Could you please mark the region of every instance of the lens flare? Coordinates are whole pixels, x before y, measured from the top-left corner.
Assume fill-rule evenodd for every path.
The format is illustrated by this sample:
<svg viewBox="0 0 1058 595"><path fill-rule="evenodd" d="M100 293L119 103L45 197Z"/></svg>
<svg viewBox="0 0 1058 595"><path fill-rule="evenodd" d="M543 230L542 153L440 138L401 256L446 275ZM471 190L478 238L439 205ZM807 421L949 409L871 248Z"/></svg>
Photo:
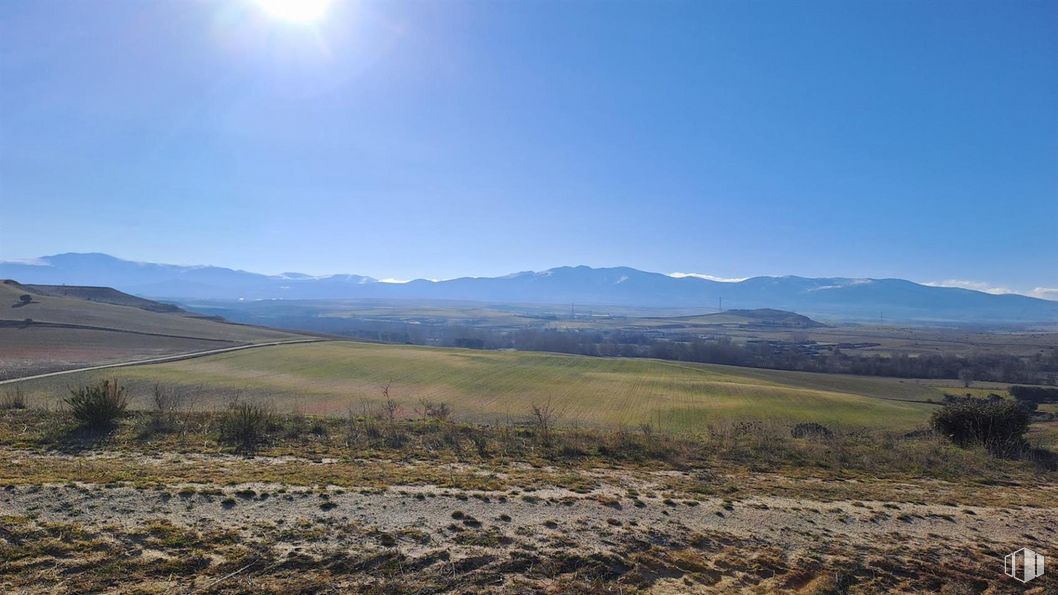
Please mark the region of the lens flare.
<svg viewBox="0 0 1058 595"><path fill-rule="evenodd" d="M325 16L331 2L330 0L256 0L257 4L270 16L276 19L293 23L312 23L318 21Z"/></svg>

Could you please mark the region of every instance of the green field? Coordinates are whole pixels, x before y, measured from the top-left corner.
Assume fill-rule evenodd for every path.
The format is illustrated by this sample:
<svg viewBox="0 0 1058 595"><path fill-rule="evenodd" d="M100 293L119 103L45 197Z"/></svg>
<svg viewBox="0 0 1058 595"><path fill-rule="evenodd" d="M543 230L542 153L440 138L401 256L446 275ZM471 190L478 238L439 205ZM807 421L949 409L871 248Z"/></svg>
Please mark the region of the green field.
<svg viewBox="0 0 1058 595"><path fill-rule="evenodd" d="M37 404L57 405L67 387L103 377L117 377L129 385L137 405L144 405L152 383L180 386L195 394L195 408L215 408L234 396L271 402L279 412L296 410L309 414L345 414L381 400L382 386L390 383L390 395L411 415L420 398L447 402L458 417L478 421L523 420L532 405L550 401L561 412L563 422L588 425L651 423L668 431L696 431L715 421L750 418L789 421L815 421L833 425L901 429L915 428L924 422L933 406L909 401L939 398L942 390L912 381L775 371L641 359L596 358L531 352L499 352L339 342L272 347L170 363L64 376L25 383L25 390Z"/></svg>

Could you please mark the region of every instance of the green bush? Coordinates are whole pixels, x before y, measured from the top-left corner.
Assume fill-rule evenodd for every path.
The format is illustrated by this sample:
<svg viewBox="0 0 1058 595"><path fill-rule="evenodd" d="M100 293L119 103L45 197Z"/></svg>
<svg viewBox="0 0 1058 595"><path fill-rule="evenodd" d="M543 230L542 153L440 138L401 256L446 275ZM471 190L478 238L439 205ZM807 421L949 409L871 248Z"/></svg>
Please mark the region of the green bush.
<svg viewBox="0 0 1058 595"><path fill-rule="evenodd" d="M1058 388L1051 388L1015 385L1010 387L1007 391L1020 403L1030 405L1029 409L1033 410L1037 409L1034 405L1045 403L1058 403Z"/></svg>
<svg viewBox="0 0 1058 595"><path fill-rule="evenodd" d="M126 389L120 386L117 381L105 380L97 384L81 387L75 390L71 390L71 395L64 400L74 418L84 427L94 430L101 430L113 427L119 419L125 416L127 405Z"/></svg>
<svg viewBox="0 0 1058 595"><path fill-rule="evenodd" d="M971 398L951 400L932 414L931 423L934 430L948 437L959 446L983 446L995 455L1012 455L1023 451L1028 447L1025 437L1030 421L1030 414L1013 401L1007 400L996 401Z"/></svg>
<svg viewBox="0 0 1058 595"><path fill-rule="evenodd" d="M267 440L270 429L275 425L272 412L268 406L243 402L233 402L228 408L224 414L220 424L220 442L234 446L239 450L245 452L252 452Z"/></svg>

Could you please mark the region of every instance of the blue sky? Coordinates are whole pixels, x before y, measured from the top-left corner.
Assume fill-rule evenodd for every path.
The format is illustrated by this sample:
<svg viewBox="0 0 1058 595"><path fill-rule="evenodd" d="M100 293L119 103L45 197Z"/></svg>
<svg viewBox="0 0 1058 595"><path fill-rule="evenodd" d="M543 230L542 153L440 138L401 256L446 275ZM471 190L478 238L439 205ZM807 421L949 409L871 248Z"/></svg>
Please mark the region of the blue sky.
<svg viewBox="0 0 1058 595"><path fill-rule="evenodd" d="M825 2L715 1L334 2L321 20L306 24L275 19L253 1L30 1L0 3L0 258L23 258L68 251L100 251L131 259L188 264L214 264L262 272L355 273L391 278L491 275L570 264L612 265L737 277L765 274L896 277L925 281L955 280L1023 291L1058 287L1058 2L890 1Z"/></svg>

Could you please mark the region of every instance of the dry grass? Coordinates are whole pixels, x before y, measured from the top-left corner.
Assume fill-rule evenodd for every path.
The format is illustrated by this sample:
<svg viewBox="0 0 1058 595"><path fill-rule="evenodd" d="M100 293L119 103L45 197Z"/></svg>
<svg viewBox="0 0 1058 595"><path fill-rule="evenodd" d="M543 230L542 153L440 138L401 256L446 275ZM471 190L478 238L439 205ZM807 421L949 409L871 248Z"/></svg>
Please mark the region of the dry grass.
<svg viewBox="0 0 1058 595"><path fill-rule="evenodd" d="M1053 538L1046 527L1058 476L1023 461L997 461L982 450L961 450L932 435L836 430L794 439L791 422L717 420L692 440L647 425L605 429L547 425L548 440L528 410L509 424L482 426L421 414L407 421L388 408L367 406L344 418L292 414L270 416L252 457L222 439L226 413L172 410L166 431L151 431L155 412L135 412L108 435L85 435L63 411L17 410L0 412L0 507L0 590L16 592L168 592L181 591L282 593L329 590L372 593L473 592L740 591L811 593L844 592L851 584L868 592L1002 589L1004 577L992 564L994 556L1021 542L1023 529L999 536L993 529L1031 515L1034 539ZM988 532L988 541L972 542L976 529Z"/></svg>
<svg viewBox="0 0 1058 595"><path fill-rule="evenodd" d="M0 394L0 410L26 409L27 405L25 394L20 386L17 385L6 389Z"/></svg>
<svg viewBox="0 0 1058 595"><path fill-rule="evenodd" d="M47 451L84 452L111 450L215 454L256 452L259 456L308 458L365 459L394 462L416 460L482 465L524 461L536 466L586 467L613 464L675 469L734 469L796 476L808 472L836 477L930 478L969 483L1030 481L1043 475L1054 477L1053 459L1025 460L998 460L981 448L960 448L929 432L910 433L833 430L831 434L794 439L792 424L770 421L718 421L693 438L661 432L648 425L608 429L555 427L529 415L505 425L489 426L444 421L433 418L405 420L389 417L384 408L367 409L344 419L279 414L251 405L252 424L236 423L249 419L236 407L225 412L173 413L173 432L152 432L153 413L134 413L107 436L84 435L63 412L10 411L0 416L0 447ZM122 480L137 473L102 464L97 472ZM28 471L32 477L44 480L48 470L17 469L12 479ZM194 480L194 465L180 471L190 473L183 479ZM371 480L385 482L383 468ZM313 481L322 479L314 470ZM284 466L275 469L287 474Z"/></svg>

